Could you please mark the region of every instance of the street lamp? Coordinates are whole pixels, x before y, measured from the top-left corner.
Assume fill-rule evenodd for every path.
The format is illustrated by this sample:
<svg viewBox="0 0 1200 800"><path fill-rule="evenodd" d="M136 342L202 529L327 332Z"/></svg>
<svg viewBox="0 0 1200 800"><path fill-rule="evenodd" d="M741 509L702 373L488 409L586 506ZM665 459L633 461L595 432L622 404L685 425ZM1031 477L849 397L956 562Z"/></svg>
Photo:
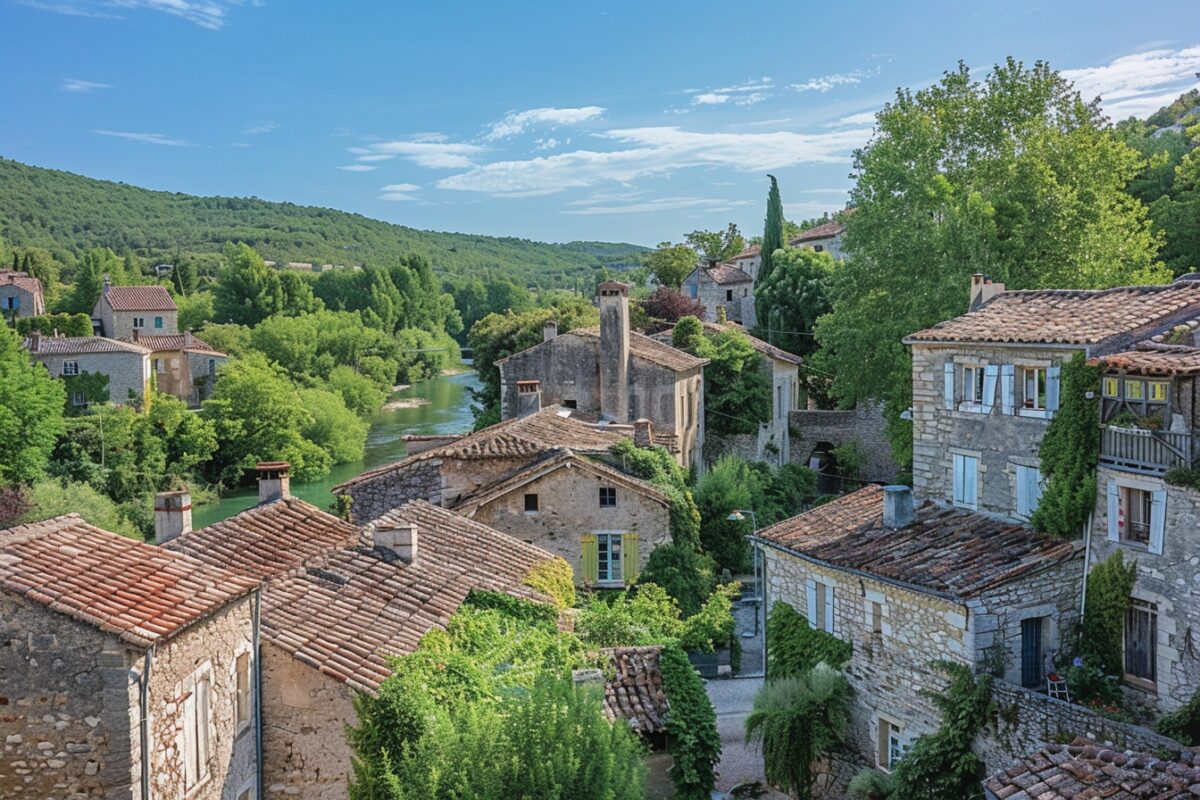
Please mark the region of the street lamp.
<svg viewBox="0 0 1200 800"><path fill-rule="evenodd" d="M760 628L759 616L761 612L762 598L761 571L761 556L757 541L753 546L754 559L755 587L753 601L756 605L755 620L755 626L753 632L746 631L742 633L743 638L752 638L758 635ZM748 514L752 523L752 535L757 533L758 527L755 513L748 509L735 509L727 516L727 520L737 522L745 521Z"/></svg>

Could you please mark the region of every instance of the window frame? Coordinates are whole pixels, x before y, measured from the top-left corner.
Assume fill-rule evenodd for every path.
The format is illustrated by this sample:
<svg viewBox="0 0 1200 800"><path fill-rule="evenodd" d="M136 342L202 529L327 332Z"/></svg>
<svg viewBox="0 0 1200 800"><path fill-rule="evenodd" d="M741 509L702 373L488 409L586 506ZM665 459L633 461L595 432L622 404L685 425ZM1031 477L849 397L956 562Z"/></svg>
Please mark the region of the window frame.
<svg viewBox="0 0 1200 800"><path fill-rule="evenodd" d="M145 322L145 318L136 316L132 318L132 328L138 330L146 328Z"/></svg>
<svg viewBox="0 0 1200 800"><path fill-rule="evenodd" d="M961 406L976 408L983 406L985 375L986 366L972 363L961 365L962 393Z"/></svg>
<svg viewBox="0 0 1200 800"><path fill-rule="evenodd" d="M1021 401L1020 410L1031 412L1045 413L1047 409L1049 392L1048 367L1035 365L1020 366L1021 374ZM1034 391L1032 401L1029 394L1029 373L1033 373Z"/></svg>
<svg viewBox="0 0 1200 800"><path fill-rule="evenodd" d="M882 716L877 716L876 761L876 767L890 774L907 753L909 749L904 737L905 727L889 718Z"/></svg>
<svg viewBox="0 0 1200 800"><path fill-rule="evenodd" d="M1126 612L1123 628L1122 646L1123 652L1123 681L1130 686L1150 692L1157 692L1158 657L1157 648L1159 607L1157 603L1134 597L1130 599L1130 604ZM1150 677L1146 677L1130 671L1130 654L1129 645L1130 627L1135 614L1145 614L1148 620L1147 629L1148 640L1146 650Z"/></svg>
<svg viewBox="0 0 1200 800"><path fill-rule="evenodd" d="M597 570L597 585L624 585L623 555L624 551L624 533L619 531L596 531ZM616 544L615 555L613 545Z"/></svg>
<svg viewBox="0 0 1200 800"><path fill-rule="evenodd" d="M253 665L250 651L246 650L235 655L234 663L235 713L236 735L240 735L249 729L253 721L253 704L254 700L253 681Z"/></svg>
<svg viewBox="0 0 1200 800"><path fill-rule="evenodd" d="M600 509L609 509L617 507L617 493L615 487L607 486L600 486L598 500Z"/></svg>
<svg viewBox="0 0 1200 800"><path fill-rule="evenodd" d="M980 465L981 459L978 454L951 451L951 499L954 506L974 510L978 509L979 499ZM974 479L971 485L971 496L974 500L969 500L966 491L968 485L966 481L966 463L968 459L974 463ZM963 481L960 486L959 479L960 472L957 465L958 459L963 459Z"/></svg>
<svg viewBox="0 0 1200 800"><path fill-rule="evenodd" d="M1137 486L1118 484L1118 506L1120 513L1118 524L1118 542L1123 545L1142 550L1149 550L1151 538L1151 518L1153 511L1153 491ZM1136 523L1144 538L1135 538L1132 533ZM1138 522L1133 521L1135 507L1140 518ZM1133 497L1135 493L1139 494L1137 498Z"/></svg>
<svg viewBox="0 0 1200 800"><path fill-rule="evenodd" d="M523 502L524 513L528 515L537 514L540 510L540 501L538 493L534 492L524 493Z"/></svg>
<svg viewBox="0 0 1200 800"><path fill-rule="evenodd" d="M160 330L164 328L164 317L160 316L155 316L153 326L155 330Z"/></svg>
<svg viewBox="0 0 1200 800"><path fill-rule="evenodd" d="M79 364L78 360L71 360L69 361L63 361L61 367L61 375L71 377L78 376L80 372Z"/></svg>

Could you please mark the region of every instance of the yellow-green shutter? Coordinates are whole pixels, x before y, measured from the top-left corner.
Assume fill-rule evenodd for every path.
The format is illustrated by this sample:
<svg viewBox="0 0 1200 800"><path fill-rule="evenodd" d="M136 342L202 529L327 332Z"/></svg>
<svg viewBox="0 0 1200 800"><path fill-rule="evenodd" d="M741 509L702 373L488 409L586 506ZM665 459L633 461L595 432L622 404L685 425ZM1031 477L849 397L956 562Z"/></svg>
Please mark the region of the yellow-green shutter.
<svg viewBox="0 0 1200 800"><path fill-rule="evenodd" d="M639 555L638 532L628 532L623 534L622 565L622 571L626 584L633 584L637 579L640 560Z"/></svg>
<svg viewBox="0 0 1200 800"><path fill-rule="evenodd" d="M582 534L581 539L582 552L581 559L581 576L584 582L590 584L596 583L598 579L598 554L597 537L593 534Z"/></svg>

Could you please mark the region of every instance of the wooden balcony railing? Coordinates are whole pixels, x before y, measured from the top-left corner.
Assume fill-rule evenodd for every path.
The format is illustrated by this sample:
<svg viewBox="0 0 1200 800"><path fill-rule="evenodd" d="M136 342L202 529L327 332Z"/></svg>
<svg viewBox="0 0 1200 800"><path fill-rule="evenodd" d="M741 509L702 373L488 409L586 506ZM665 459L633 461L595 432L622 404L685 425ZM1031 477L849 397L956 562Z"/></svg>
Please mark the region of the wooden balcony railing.
<svg viewBox="0 0 1200 800"><path fill-rule="evenodd" d="M1162 473L1175 466L1190 467L1197 462L1196 440L1191 432L1156 431L1137 428L1127 428L1108 425L1102 427L1100 458L1101 462L1142 472Z"/></svg>

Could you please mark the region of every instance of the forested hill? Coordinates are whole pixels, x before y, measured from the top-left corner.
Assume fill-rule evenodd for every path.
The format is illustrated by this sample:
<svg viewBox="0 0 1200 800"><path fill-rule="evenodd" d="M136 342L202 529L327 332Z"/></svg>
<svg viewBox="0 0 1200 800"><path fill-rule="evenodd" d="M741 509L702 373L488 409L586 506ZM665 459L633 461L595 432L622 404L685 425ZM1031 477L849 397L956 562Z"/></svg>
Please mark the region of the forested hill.
<svg viewBox="0 0 1200 800"><path fill-rule="evenodd" d="M0 236L16 246L41 246L61 255L103 245L119 253L131 250L142 257L170 259L177 254L216 253L226 241L246 242L268 260L347 264L387 264L413 252L425 255L439 272L477 275L496 270L519 282L542 286L570 285L588 270L634 263L645 248L629 244L594 242L551 244L518 239L419 230L337 210L244 198L198 196L149 190L120 183L92 179L62 171L39 168L0 158Z"/></svg>

